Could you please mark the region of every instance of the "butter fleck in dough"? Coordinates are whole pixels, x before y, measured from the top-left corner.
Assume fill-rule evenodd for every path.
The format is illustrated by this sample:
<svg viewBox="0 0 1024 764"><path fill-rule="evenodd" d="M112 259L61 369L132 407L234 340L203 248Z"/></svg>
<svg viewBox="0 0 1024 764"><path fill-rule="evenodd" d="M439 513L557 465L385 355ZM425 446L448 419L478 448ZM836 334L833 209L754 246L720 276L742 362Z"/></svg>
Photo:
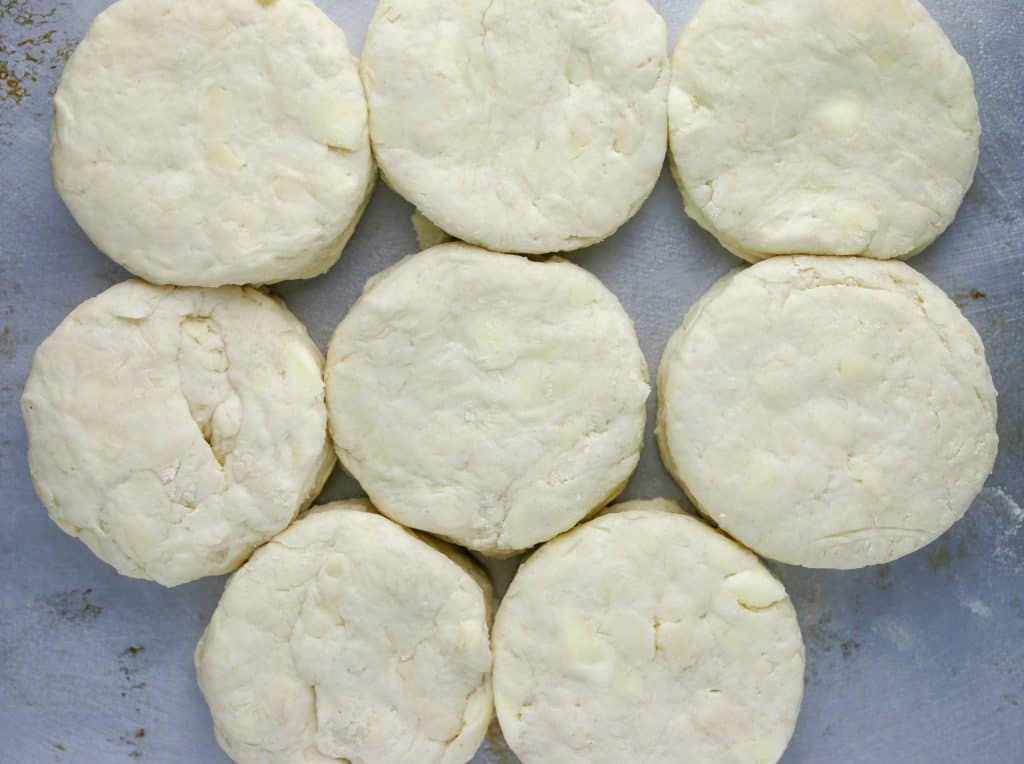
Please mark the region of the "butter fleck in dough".
<svg viewBox="0 0 1024 764"><path fill-rule="evenodd" d="M809 567L852 568L887 562L919 549L941 535L964 514L992 470L997 448L996 395L979 336L953 303L932 283L904 263L860 258L777 257L725 277L693 307L667 347L659 373L658 439L665 464L703 512L737 540L766 557Z"/></svg>
<svg viewBox="0 0 1024 764"><path fill-rule="evenodd" d="M418 244L421 250L424 250L452 241L452 237L444 231L439 228L424 216L419 211L415 211L411 217L411 221L415 232Z"/></svg>
<svg viewBox="0 0 1024 764"><path fill-rule="evenodd" d="M918 0L706 0L682 34L672 59L669 113L672 166L683 195L687 213L733 253L752 262L777 254L859 255L879 259L907 258L923 250L950 225L971 182L978 159L980 125L972 75L966 62Z"/></svg>
<svg viewBox="0 0 1024 764"><path fill-rule="evenodd" d="M649 388L646 366L631 322L616 298L588 271L558 259L540 262L456 243L442 245L408 258L370 280L362 296L338 327L329 346L326 376L332 436L343 466L357 479L382 513L405 525L431 532L490 555L507 556L549 539L605 505L621 491L637 463L641 447Z"/></svg>
<svg viewBox="0 0 1024 764"><path fill-rule="evenodd" d="M279 300L251 288L225 287L217 289L158 287L133 279L112 288L75 309L37 351L22 401L29 442L29 463L36 489L54 521L121 573L170 586L234 570L262 543L283 529L319 493L336 460L329 445L321 355L301 324Z"/></svg>
<svg viewBox="0 0 1024 764"><path fill-rule="evenodd" d="M483 571L462 554L444 544L423 539L374 512L366 501L346 501L317 508L257 552L230 580L195 654L198 681L210 708L219 743L238 764L326 764L330 762L464 764L474 756L493 717L489 628L494 605L492 588Z"/></svg>
<svg viewBox="0 0 1024 764"><path fill-rule="evenodd" d="M574 250L607 238L638 211L660 175L667 146L668 38L663 20L645 0L604 0L598 3L561 0L386 0L380 3L369 29L360 65L369 103L370 135L385 180L440 228L458 239L495 250L532 254Z"/></svg>
<svg viewBox="0 0 1024 764"><path fill-rule="evenodd" d="M370 150L365 99L355 59L350 55L343 32L309 0L120 0L99 15L68 63L55 97L52 158L55 185L77 221L97 247L134 274L154 283L205 286L270 283L319 275L336 263L366 204L377 173Z"/></svg>
<svg viewBox="0 0 1024 764"><path fill-rule="evenodd" d="M632 762L675 764L684 750L686 760L724 764L773 764L781 757L795 728L803 693L804 648L795 612L782 584L749 552L666 500L628 502L544 545L523 563L499 609L493 633L495 705L505 740L524 764L618 764Z"/></svg>

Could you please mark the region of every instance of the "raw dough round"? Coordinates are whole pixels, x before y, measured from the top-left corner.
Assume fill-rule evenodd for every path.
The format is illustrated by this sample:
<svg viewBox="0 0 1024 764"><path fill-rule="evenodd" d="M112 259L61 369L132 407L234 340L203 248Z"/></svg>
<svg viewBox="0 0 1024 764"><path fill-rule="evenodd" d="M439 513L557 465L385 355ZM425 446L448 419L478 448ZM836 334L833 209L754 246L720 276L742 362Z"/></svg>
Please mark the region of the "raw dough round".
<svg viewBox="0 0 1024 764"><path fill-rule="evenodd" d="M600 2L561 0L387 0L381 3L371 24L361 62L370 110L370 131L377 160L388 183L440 228L457 238L496 250L538 254L579 249L610 236L638 210L660 175L667 147L667 37L664 22L645 0L607 0Z"/></svg>
<svg viewBox="0 0 1024 764"><path fill-rule="evenodd" d="M320 491L335 462L328 438L321 355L302 326L281 302L257 290L232 287L216 289L157 287L132 279L79 306L38 349L22 402L29 439L29 461L36 490L56 523L125 575L154 580L169 586L234 570L261 544L284 528Z"/></svg>
<svg viewBox="0 0 1024 764"><path fill-rule="evenodd" d="M905 264L853 258L778 257L725 277L693 308L669 344L660 368L658 436L664 462L701 510L735 538L766 557L810 567L851 568L886 562L919 549L943 533L965 512L992 469L997 447L996 395L978 335L955 306L936 286Z"/></svg>
<svg viewBox="0 0 1024 764"><path fill-rule="evenodd" d="M308 0L121 0L100 14L68 63L55 98L52 159L55 184L71 212L96 246L130 271L152 282L206 286L273 282L319 275L336 263L365 206L376 175L369 145L364 92L343 32Z"/></svg>
<svg viewBox="0 0 1024 764"><path fill-rule="evenodd" d="M914 0L706 0L681 36L673 58L669 106L672 161L688 214L736 255L753 262L775 254L861 255L881 259L910 257L934 241L949 226L972 180L978 157L980 126L971 70L927 11Z"/></svg>
<svg viewBox="0 0 1024 764"><path fill-rule="evenodd" d="M752 554L668 502L635 502L583 525L542 547L522 565L499 609L493 632L495 705L506 740L524 764L616 764L638 762L674 764L682 760L723 764L770 764L779 760L794 730L803 693L804 649L795 611L783 587Z"/></svg>
<svg viewBox="0 0 1024 764"><path fill-rule="evenodd" d="M468 559L438 542L429 543L376 513L365 502L351 501L319 507L257 552L230 581L195 654L198 681L211 710L218 742L238 764L325 764L336 761L366 764L463 764L471 759L482 741L493 715L489 626L494 597L485 575Z"/></svg>
<svg viewBox="0 0 1024 764"><path fill-rule="evenodd" d="M406 259L373 279L331 340L326 371L331 430L340 459L383 513L407 526L429 531L490 555L505 556L532 546L568 529L619 493L636 466L641 448L649 387L645 362L631 322L614 295L586 270L559 259L542 262L484 251L464 244L445 244Z"/></svg>

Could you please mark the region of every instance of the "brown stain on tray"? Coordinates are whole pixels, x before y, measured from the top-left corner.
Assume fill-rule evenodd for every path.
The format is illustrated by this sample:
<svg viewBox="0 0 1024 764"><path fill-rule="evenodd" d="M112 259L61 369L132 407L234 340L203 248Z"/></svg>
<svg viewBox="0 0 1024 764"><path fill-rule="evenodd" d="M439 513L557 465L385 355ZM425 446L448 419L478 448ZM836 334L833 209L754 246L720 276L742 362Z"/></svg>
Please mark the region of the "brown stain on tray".
<svg viewBox="0 0 1024 764"><path fill-rule="evenodd" d="M72 589L52 596L44 601L45 605L62 621L73 624L88 623L93 621L103 613L103 608L90 601L91 589L80 590Z"/></svg>
<svg viewBox="0 0 1024 764"><path fill-rule="evenodd" d="M57 6L43 12L32 10L24 0L0 0L0 104L19 106L37 91L37 84L47 84L47 91L52 95L56 88L58 73L73 52L76 42L66 36L57 23ZM8 129L11 125L2 123L0 130Z"/></svg>

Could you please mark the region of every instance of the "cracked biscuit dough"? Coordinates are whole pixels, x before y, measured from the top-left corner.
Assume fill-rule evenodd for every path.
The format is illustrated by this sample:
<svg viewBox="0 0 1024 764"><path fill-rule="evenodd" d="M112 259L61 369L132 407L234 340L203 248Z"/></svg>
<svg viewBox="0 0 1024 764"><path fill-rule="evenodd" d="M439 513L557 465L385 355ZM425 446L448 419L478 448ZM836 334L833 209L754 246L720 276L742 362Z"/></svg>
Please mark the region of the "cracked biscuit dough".
<svg viewBox="0 0 1024 764"><path fill-rule="evenodd" d="M804 648L795 612L782 584L749 552L666 500L630 501L544 545L523 563L498 611L493 633L495 705L506 741L524 764L619 764L625 762L674 763L682 760L723 764L773 764L781 757L793 732L803 695Z"/></svg>
<svg viewBox="0 0 1024 764"><path fill-rule="evenodd" d="M231 578L195 654L198 681L211 711L219 743L238 764L325 764L329 762L463 764L471 759L482 741L493 716L489 624L494 598L487 576L468 559L440 542L428 542L374 512L367 502L349 501L319 507L262 548Z"/></svg>
<svg viewBox="0 0 1024 764"><path fill-rule="evenodd" d="M123 574L170 586L234 570L261 544L284 528L320 491L335 462L328 438L321 355L302 326L280 301L252 288L227 287L216 289L156 287L134 279L114 287L78 307L37 350L22 402L29 439L29 462L36 490L55 522Z"/></svg>
<svg viewBox="0 0 1024 764"><path fill-rule="evenodd" d="M918 0L706 0L683 33L673 56L669 106L671 163L683 195L687 213L733 253L752 262L777 254L860 255L879 259L906 258L923 250L950 225L971 182L978 159L980 124L970 68Z"/></svg>
<svg viewBox="0 0 1024 764"><path fill-rule="evenodd" d="M778 257L724 277L691 311L668 345L659 372L658 439L666 466L705 514L736 539L769 558L809 567L852 568L887 562L921 548L946 531L964 514L992 469L997 448L996 395L978 334L941 290L904 263L856 258Z"/></svg>
<svg viewBox="0 0 1024 764"><path fill-rule="evenodd" d="M121 0L100 14L68 63L55 98L52 161L55 185L77 221L97 247L130 271L154 283L205 286L275 282L319 275L336 263L367 202L376 174L369 144L365 99L355 59L349 54L344 33L309 0Z"/></svg>
<svg viewBox="0 0 1024 764"><path fill-rule="evenodd" d="M649 389L646 366L630 319L614 295L586 270L557 258L542 263L456 243L443 245L409 257L374 278L336 331L329 347L326 377L331 430L341 463L361 484L381 512L405 525L434 533L487 554L505 557L553 537L603 506L621 491L639 460Z"/></svg>
<svg viewBox="0 0 1024 764"><path fill-rule="evenodd" d="M633 215L650 193L660 173L666 152L668 67L666 25L645 0L383 0L371 24L360 64L369 104L371 140L385 180L430 220L453 237L499 251L538 254L578 249L607 238Z"/></svg>

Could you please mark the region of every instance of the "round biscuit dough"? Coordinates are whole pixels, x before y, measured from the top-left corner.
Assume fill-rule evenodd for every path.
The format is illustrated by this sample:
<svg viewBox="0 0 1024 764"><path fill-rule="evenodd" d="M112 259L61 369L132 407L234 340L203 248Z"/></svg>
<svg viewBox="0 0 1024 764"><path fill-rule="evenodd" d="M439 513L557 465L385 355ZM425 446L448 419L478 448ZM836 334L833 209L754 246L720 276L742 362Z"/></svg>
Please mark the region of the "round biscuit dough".
<svg viewBox="0 0 1024 764"><path fill-rule="evenodd" d="M672 763L683 760L721 764L771 764L780 758L794 730L803 694L804 649L795 611L783 587L751 553L665 500L628 502L544 545L523 563L498 611L493 633L495 705L506 742L524 764L620 764L624 762Z"/></svg>
<svg viewBox="0 0 1024 764"><path fill-rule="evenodd" d="M366 205L376 174L369 144L365 100L355 59L349 54L344 33L309 0L121 0L99 15L68 63L55 97L52 158L55 185L77 221L100 250L135 274L155 283L206 286L272 282L315 276L328 270L337 260Z"/></svg>
<svg viewBox="0 0 1024 764"><path fill-rule="evenodd" d="M329 347L326 377L331 430L341 463L360 482L381 512L405 525L431 532L490 555L507 556L553 537L605 505L621 491L637 463L641 449L649 387L646 366L633 326L617 299L588 271L559 259L535 262L519 256L498 254L457 243L439 246L408 258L369 281L363 295L337 329Z"/></svg>
<svg viewBox="0 0 1024 764"><path fill-rule="evenodd" d="M198 681L211 710L218 742L238 764L325 764L329 762L463 764L474 756L493 716L489 627L494 602L491 586L480 568L444 544L426 541L374 512L367 502L349 501L318 507L260 550L231 578L195 654Z"/></svg>
<svg viewBox="0 0 1024 764"><path fill-rule="evenodd" d="M923 250L950 225L971 182L978 159L980 124L970 68L918 0L706 0L683 33L673 56L669 106L671 162L689 215L738 256L753 262L777 254L860 255L879 259L906 258Z"/></svg>
<svg viewBox="0 0 1024 764"><path fill-rule="evenodd" d="M280 301L252 288L225 287L217 289L158 287L134 279L116 286L76 308L37 351L22 401L29 441L29 462L35 486L53 521L124 575L154 580L168 586L234 570L261 544L284 528L319 493L335 462L328 438L321 355L302 326Z"/></svg>
<svg viewBox="0 0 1024 764"><path fill-rule="evenodd" d="M387 0L378 5L360 62L369 105L370 135L385 180L435 224L458 239L500 251L537 254L578 249L609 237L638 210L659 177L666 153L668 68L666 24L645 0L462 0Z"/></svg>
<svg viewBox="0 0 1024 764"><path fill-rule="evenodd" d="M726 276L692 309L668 346L660 367L658 437L666 466L703 512L736 539L768 558L809 567L852 568L887 562L923 547L950 528L966 511L992 469L997 448L996 395L978 334L939 288L905 264L856 258L778 257Z"/></svg>

